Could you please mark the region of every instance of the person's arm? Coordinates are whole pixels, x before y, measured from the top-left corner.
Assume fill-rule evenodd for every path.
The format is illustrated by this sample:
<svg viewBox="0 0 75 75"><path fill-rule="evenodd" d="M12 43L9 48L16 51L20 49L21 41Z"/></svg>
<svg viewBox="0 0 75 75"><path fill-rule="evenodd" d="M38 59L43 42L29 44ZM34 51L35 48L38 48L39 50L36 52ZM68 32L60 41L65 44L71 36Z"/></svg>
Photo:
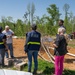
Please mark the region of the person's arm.
<svg viewBox="0 0 75 75"><path fill-rule="evenodd" d="M52 45L56 48L57 48L59 47L55 44Z"/></svg>
<svg viewBox="0 0 75 75"><path fill-rule="evenodd" d="M8 50L8 48L6 42L6 35L4 35L3 40L3 42L5 46L6 50Z"/></svg>
<svg viewBox="0 0 75 75"><path fill-rule="evenodd" d="M12 36L14 36L14 32L10 29L11 35Z"/></svg>
<svg viewBox="0 0 75 75"><path fill-rule="evenodd" d="M53 45L55 48L58 48L60 40L59 35L58 36L57 34L56 39Z"/></svg>
<svg viewBox="0 0 75 75"><path fill-rule="evenodd" d="M28 34L26 34L26 42L24 48L25 53L29 52L28 51L28 43L30 39L30 35Z"/></svg>

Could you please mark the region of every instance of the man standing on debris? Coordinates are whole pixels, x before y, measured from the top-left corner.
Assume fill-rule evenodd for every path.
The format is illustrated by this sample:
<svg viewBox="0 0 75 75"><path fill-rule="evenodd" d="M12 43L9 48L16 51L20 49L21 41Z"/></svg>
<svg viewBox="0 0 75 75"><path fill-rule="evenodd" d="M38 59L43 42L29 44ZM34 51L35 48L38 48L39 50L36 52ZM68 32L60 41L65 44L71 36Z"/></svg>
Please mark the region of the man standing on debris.
<svg viewBox="0 0 75 75"><path fill-rule="evenodd" d="M38 25L34 24L30 27L32 27L32 31L27 33L26 35L26 39L25 50L24 48L25 52L26 54L27 52L28 58L28 72L31 72L32 61L32 57L33 55L34 63L34 69L33 74L36 74L37 73L38 65L38 59L37 61L38 56L38 52L40 48L41 42L41 34L40 33L36 31L37 27L37 26Z"/></svg>
<svg viewBox="0 0 75 75"><path fill-rule="evenodd" d="M5 36L2 32L2 27L0 25L0 64L3 68L4 66L4 59L5 51L8 50L6 43L6 34Z"/></svg>
<svg viewBox="0 0 75 75"><path fill-rule="evenodd" d="M2 32L5 34L7 38L7 44L9 51L10 49L10 54L11 58L14 58L13 51L13 46L12 42L13 44L12 37L14 34L14 32L10 29L9 28L8 24L6 27L5 25L5 30ZM9 58L8 52L5 53L7 59L8 58Z"/></svg>

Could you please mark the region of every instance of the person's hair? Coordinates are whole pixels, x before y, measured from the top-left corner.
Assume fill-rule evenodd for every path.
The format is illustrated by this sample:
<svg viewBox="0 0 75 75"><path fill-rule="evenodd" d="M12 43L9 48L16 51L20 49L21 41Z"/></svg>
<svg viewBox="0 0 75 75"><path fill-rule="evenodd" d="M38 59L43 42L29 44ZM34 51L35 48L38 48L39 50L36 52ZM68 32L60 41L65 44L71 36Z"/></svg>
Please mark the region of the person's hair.
<svg viewBox="0 0 75 75"><path fill-rule="evenodd" d="M65 28L58 28L58 33L63 32L61 33L65 33L66 29L65 31Z"/></svg>
<svg viewBox="0 0 75 75"><path fill-rule="evenodd" d="M9 28L8 24L7 26L6 24L5 28Z"/></svg>
<svg viewBox="0 0 75 75"><path fill-rule="evenodd" d="M63 23L65 22L61 19L58 21L61 21Z"/></svg>
<svg viewBox="0 0 75 75"><path fill-rule="evenodd" d="M58 30L58 34L63 33L64 36L66 40L67 45L69 41L69 38L67 34L65 32L65 28L59 28Z"/></svg>
<svg viewBox="0 0 75 75"><path fill-rule="evenodd" d="M32 24L31 28L33 29L31 30L36 30L37 29L37 25L36 24Z"/></svg>
<svg viewBox="0 0 75 75"><path fill-rule="evenodd" d="M2 27L0 25L0 34L2 31Z"/></svg>

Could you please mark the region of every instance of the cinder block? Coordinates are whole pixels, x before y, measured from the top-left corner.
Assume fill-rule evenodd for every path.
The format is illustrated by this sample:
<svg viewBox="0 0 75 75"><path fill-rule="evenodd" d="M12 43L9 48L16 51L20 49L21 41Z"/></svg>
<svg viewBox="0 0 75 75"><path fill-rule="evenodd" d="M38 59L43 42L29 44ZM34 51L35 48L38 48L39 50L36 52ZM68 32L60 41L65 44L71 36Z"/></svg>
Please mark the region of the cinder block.
<svg viewBox="0 0 75 75"><path fill-rule="evenodd" d="M14 63L13 59L9 59L8 62L8 66L13 66L14 64Z"/></svg>

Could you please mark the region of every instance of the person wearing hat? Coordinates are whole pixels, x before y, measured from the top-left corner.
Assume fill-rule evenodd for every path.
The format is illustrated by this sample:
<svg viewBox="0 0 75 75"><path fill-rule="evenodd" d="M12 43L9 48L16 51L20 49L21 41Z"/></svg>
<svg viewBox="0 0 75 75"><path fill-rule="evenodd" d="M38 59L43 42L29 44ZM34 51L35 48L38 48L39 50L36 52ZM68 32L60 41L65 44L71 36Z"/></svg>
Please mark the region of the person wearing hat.
<svg viewBox="0 0 75 75"><path fill-rule="evenodd" d="M32 62L32 56L34 60L34 69L33 74L36 74L37 73L38 65L38 59L37 61L38 55L38 51L40 50L41 40L41 35L37 30L36 32L37 26L38 25L34 24L31 26L32 30L33 31L28 32L26 35L26 43L24 47L25 53L27 53L28 59L28 72L31 72Z"/></svg>
<svg viewBox="0 0 75 75"><path fill-rule="evenodd" d="M5 36L2 32L2 27L0 25L0 62L1 60L0 64L3 68L4 66L4 59L5 51L8 50L6 43L6 34Z"/></svg>
<svg viewBox="0 0 75 75"><path fill-rule="evenodd" d="M14 34L14 32L10 29L8 25L7 26L6 24L5 29L2 33L4 33L6 35L7 39L6 43L7 42L8 49L10 50L10 54L11 58L14 58L13 49L13 41L12 37ZM9 55L8 52L5 53L7 59L8 57L9 59Z"/></svg>

